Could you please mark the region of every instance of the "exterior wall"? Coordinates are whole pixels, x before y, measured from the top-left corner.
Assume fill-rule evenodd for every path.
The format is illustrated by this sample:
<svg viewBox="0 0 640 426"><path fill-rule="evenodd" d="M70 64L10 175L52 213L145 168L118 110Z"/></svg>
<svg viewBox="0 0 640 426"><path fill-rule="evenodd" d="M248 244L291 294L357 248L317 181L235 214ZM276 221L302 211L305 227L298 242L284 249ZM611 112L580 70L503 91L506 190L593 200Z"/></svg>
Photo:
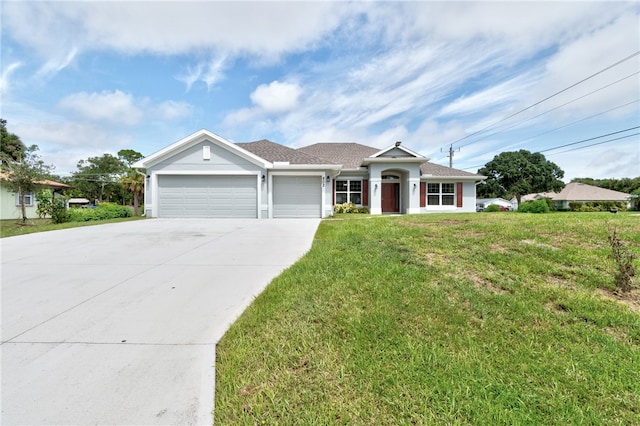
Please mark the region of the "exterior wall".
<svg viewBox="0 0 640 426"><path fill-rule="evenodd" d="M370 210L371 214L382 214L381 196L382 190L382 174L396 174L400 175L400 212L406 214L420 213L420 171L419 164L415 163L390 162L388 163L370 163L369 170L370 177L369 182L369 194Z"/></svg>
<svg viewBox="0 0 640 426"><path fill-rule="evenodd" d="M4 185L0 185L0 219L21 219L21 209L19 205L16 205L16 194L12 192ZM26 206L26 213L28 218L38 218L39 216L36 212L37 208L37 204L35 200L35 193L34 198L33 206Z"/></svg>
<svg viewBox="0 0 640 426"><path fill-rule="evenodd" d="M158 176L171 174L176 175L182 174L187 175L255 175L257 180L258 196L258 218L268 218L268 208L267 199L268 193L267 170L207 140L204 140L148 168L146 172L145 197L145 215L156 218L158 214ZM209 159L205 159L203 147L209 146ZM265 182L262 181L262 176L265 176Z"/></svg>
<svg viewBox="0 0 640 426"><path fill-rule="evenodd" d="M462 199L462 207L457 207L455 201L453 206L427 206L419 208L421 213L453 212L476 212L476 188L475 181L468 181L466 182L462 182L462 190L463 194ZM433 178L422 182L431 183L451 183L456 184L461 180L451 179L441 179ZM454 199L457 199L457 192Z"/></svg>
<svg viewBox="0 0 640 426"><path fill-rule="evenodd" d="M365 190L364 184L369 185L368 183L369 175L367 171L347 171L341 173L333 179L329 188L328 200L331 202L331 210L333 213L333 206L338 203L334 196L336 191L335 186L335 181L354 180L359 180L363 181L363 185L362 189L363 193L362 197L364 198L364 193L369 189L368 186ZM370 208L371 203L370 192L367 192L367 200L362 200L362 202L359 206Z"/></svg>

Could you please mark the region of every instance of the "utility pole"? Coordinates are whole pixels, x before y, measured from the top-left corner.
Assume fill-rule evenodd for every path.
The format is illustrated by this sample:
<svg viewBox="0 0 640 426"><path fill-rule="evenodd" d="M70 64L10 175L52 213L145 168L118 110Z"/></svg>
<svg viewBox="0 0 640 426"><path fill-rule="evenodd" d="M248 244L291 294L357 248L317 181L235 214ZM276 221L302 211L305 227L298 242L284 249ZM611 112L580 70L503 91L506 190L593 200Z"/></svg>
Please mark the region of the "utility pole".
<svg viewBox="0 0 640 426"><path fill-rule="evenodd" d="M454 152L457 151L453 149L453 144L451 144L448 151L449 165L450 168L454 167L453 166L453 162ZM456 150L459 152L460 151L460 147ZM442 153L442 148L441 151Z"/></svg>

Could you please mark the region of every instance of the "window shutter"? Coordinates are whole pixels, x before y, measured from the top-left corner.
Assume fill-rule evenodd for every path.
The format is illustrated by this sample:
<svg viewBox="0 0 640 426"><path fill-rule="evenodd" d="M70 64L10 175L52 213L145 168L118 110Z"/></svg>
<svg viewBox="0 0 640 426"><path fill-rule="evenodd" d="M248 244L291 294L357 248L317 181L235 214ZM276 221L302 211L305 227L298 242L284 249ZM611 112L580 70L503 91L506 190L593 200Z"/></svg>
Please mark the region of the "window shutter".
<svg viewBox="0 0 640 426"><path fill-rule="evenodd" d="M368 197L369 185L369 181L365 179L362 182L362 205L364 206L368 206L369 202Z"/></svg>
<svg viewBox="0 0 640 426"><path fill-rule="evenodd" d="M463 183L461 182L457 182L457 187L456 191L457 199L457 207L459 208L463 207Z"/></svg>
<svg viewBox="0 0 640 426"><path fill-rule="evenodd" d="M420 182L420 207L426 207L426 182Z"/></svg>

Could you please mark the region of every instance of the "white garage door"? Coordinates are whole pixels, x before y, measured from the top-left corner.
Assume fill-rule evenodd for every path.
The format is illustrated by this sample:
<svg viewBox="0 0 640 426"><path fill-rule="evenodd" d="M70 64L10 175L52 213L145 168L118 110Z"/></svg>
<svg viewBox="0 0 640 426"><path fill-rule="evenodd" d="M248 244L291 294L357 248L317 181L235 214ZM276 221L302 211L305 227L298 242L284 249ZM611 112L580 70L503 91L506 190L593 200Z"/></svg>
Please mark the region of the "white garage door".
<svg viewBox="0 0 640 426"><path fill-rule="evenodd" d="M273 181L273 216L277 218L316 218L321 217L322 185L322 178L319 176L274 176Z"/></svg>
<svg viewBox="0 0 640 426"><path fill-rule="evenodd" d="M168 218L177 217L220 218L257 218L257 180L255 176L203 176L163 175L158 178L159 216Z"/></svg>

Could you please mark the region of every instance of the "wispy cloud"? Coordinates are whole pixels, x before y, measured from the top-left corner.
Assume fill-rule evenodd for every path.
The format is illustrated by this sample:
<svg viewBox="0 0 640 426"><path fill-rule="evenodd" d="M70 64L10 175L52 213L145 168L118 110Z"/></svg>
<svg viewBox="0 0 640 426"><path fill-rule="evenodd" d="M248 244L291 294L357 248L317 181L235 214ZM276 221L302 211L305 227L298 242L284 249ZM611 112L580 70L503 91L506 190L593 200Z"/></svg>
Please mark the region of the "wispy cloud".
<svg viewBox="0 0 640 426"><path fill-rule="evenodd" d="M113 92L105 91L98 93L93 93L81 92L70 95L62 99L59 103L59 107L70 111L82 117L96 122L105 121L112 123L117 123L131 126L140 122L143 116L143 111L134 104L134 99L132 95L117 90Z"/></svg>
<svg viewBox="0 0 640 426"><path fill-rule="evenodd" d="M19 62L14 62L8 65L2 72L0 76L0 93L8 93L10 89L10 80L11 74L15 72L19 68L22 66L22 63L18 61Z"/></svg>

